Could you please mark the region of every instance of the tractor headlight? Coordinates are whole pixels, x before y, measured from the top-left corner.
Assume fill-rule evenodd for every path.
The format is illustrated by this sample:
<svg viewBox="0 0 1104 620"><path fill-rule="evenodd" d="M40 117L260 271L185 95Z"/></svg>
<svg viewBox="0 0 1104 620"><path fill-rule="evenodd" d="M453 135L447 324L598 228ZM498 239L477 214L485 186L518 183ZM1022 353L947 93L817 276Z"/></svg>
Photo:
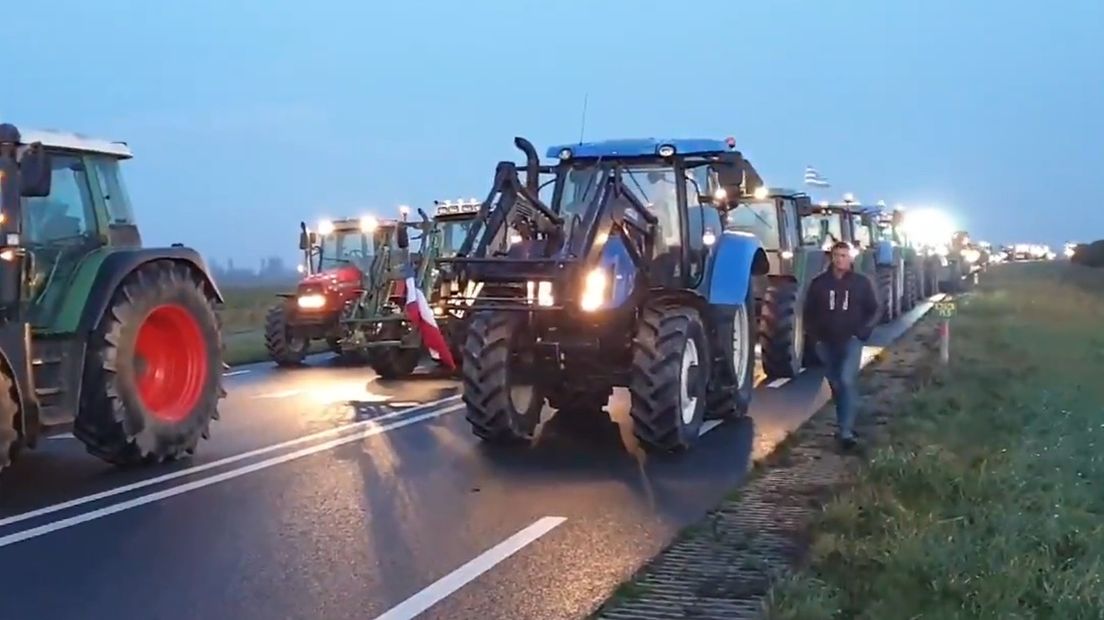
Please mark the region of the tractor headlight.
<svg viewBox="0 0 1104 620"><path fill-rule="evenodd" d="M676 151L674 146L665 144L658 147L657 152L660 157L671 157L675 155Z"/></svg>
<svg viewBox="0 0 1104 620"><path fill-rule="evenodd" d="M326 303L326 299L324 295L320 294L299 295L297 302L299 307L303 309L319 309L325 307Z"/></svg>
<svg viewBox="0 0 1104 620"><path fill-rule="evenodd" d="M334 231L334 225L332 221L328 220L321 220L318 225L318 233L323 236L331 235Z"/></svg>
<svg viewBox="0 0 1104 620"><path fill-rule="evenodd" d="M606 299L606 293L608 285L608 278L605 270L599 267L591 270L585 277L583 290L580 302L581 309L588 312L594 312L603 305Z"/></svg>
<svg viewBox="0 0 1104 620"><path fill-rule="evenodd" d="M973 249L965 249L963 252L963 257L967 263L973 264L977 262L980 258L980 254L977 250Z"/></svg>
<svg viewBox="0 0 1104 620"><path fill-rule="evenodd" d="M360 223L360 228L363 233L372 233L378 228L379 222L374 216L366 216L361 218Z"/></svg>
<svg viewBox="0 0 1104 620"><path fill-rule="evenodd" d="M560 160L565 161L571 159L573 153L570 148L564 148L559 151L558 156Z"/></svg>

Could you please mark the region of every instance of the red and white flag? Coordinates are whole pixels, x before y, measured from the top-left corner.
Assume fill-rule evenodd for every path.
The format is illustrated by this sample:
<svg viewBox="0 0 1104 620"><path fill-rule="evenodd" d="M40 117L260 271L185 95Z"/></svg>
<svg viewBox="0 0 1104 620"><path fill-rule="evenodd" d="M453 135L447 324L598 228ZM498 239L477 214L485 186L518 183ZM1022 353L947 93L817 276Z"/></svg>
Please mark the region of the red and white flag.
<svg viewBox="0 0 1104 620"><path fill-rule="evenodd" d="M416 286L412 271L408 269L404 285L406 296L405 310L408 320L418 329L431 357L439 361L451 370L456 370L456 365L446 341L435 320L431 309L422 291Z"/></svg>

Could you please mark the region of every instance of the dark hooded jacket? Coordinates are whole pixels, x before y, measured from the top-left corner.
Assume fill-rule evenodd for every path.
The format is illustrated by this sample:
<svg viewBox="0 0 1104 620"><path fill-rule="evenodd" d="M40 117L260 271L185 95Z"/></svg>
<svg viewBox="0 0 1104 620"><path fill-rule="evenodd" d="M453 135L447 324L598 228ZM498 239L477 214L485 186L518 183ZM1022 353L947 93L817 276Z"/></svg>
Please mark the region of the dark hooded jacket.
<svg viewBox="0 0 1104 620"><path fill-rule="evenodd" d="M870 336L879 318L881 309L871 280L865 275L851 271L845 272L842 277L836 277L830 267L811 282L805 298L804 317L806 330L815 341L824 342L831 346L840 346L853 336L865 342Z"/></svg>

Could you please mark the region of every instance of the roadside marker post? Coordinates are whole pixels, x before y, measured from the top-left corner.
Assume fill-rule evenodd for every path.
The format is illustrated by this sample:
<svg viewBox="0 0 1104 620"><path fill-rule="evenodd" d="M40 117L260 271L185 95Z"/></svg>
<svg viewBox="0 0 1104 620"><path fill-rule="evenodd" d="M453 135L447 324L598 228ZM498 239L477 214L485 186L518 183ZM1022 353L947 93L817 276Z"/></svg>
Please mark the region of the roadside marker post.
<svg viewBox="0 0 1104 620"><path fill-rule="evenodd" d="M955 302L951 300L935 302L935 313L941 318L940 333L940 358L941 364L945 366L949 364L950 329L950 319L955 315L957 310Z"/></svg>

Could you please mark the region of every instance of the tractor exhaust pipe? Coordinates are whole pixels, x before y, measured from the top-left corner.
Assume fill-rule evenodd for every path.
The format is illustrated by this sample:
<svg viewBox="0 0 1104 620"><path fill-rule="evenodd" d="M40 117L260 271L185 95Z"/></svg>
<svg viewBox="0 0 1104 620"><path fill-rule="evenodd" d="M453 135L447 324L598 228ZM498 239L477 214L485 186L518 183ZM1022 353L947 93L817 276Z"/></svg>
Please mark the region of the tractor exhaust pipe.
<svg viewBox="0 0 1104 620"><path fill-rule="evenodd" d="M536 150L532 143L523 137L515 137L514 142L515 146L525 154L526 160L526 186L535 197L538 194L539 188L540 161Z"/></svg>

